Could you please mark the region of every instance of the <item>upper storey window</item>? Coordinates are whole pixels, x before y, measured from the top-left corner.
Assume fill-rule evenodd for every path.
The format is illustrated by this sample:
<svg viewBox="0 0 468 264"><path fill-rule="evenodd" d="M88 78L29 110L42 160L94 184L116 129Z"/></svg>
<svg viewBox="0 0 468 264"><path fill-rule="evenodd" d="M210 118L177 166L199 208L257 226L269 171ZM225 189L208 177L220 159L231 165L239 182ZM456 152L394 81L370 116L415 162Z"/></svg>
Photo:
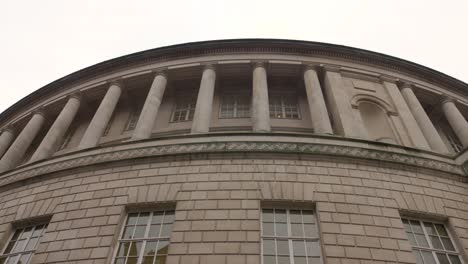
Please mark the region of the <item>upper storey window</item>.
<svg viewBox="0 0 468 264"><path fill-rule="evenodd" d="M321 253L315 215L312 210L289 209L275 208L264 208L262 211L262 230L263 264L275 264L279 263L290 264L316 264L321 263Z"/></svg>
<svg viewBox="0 0 468 264"><path fill-rule="evenodd" d="M182 98L177 98L176 105L173 111L171 118L171 122L177 122L190 121L193 119L195 111L196 101L196 97L194 96L186 96Z"/></svg>
<svg viewBox="0 0 468 264"><path fill-rule="evenodd" d="M251 100L249 95L245 94L225 94L222 99L220 111L220 118L250 118L250 110Z"/></svg>
<svg viewBox="0 0 468 264"><path fill-rule="evenodd" d="M142 108L141 106L132 106L130 110L129 116L125 125L124 131L129 131L134 130L137 124Z"/></svg>
<svg viewBox="0 0 468 264"><path fill-rule="evenodd" d="M298 98L294 95L273 94L269 96L269 101L270 117L280 119L299 119L300 117L299 109L297 99Z"/></svg>
<svg viewBox="0 0 468 264"><path fill-rule="evenodd" d="M45 223L40 225L34 225L16 229L13 235L10 239L8 243L0 256L0 264L25 264L30 263L31 258L38 246L40 240L43 235L45 230L47 226Z"/></svg>
<svg viewBox="0 0 468 264"><path fill-rule="evenodd" d="M460 259L459 254L444 224L436 223L414 219L402 219L404 226L406 232L418 264L434 263L453 264L460 264L462 263Z"/></svg>
<svg viewBox="0 0 468 264"><path fill-rule="evenodd" d="M174 220L174 210L164 210L162 211L144 212L130 213L123 228L115 258L113 264L143 264L150 263L165 264L168 251L170 237Z"/></svg>

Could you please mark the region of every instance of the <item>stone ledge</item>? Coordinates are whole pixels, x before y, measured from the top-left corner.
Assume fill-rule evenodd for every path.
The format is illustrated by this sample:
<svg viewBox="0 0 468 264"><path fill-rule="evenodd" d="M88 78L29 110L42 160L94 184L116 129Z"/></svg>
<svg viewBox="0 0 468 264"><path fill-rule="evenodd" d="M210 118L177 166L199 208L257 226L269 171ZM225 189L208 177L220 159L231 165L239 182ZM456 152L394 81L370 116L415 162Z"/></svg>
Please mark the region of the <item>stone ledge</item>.
<svg viewBox="0 0 468 264"><path fill-rule="evenodd" d="M101 147L61 156L44 161L23 166L0 176L0 186L45 174L87 166L111 162L142 158L203 153L261 153L296 154L337 156L358 159L372 160L382 162L394 163L438 171L464 176L465 172L462 167L449 158L444 158L436 155L432 156L428 153L404 150L404 148L398 149L394 146L385 146L381 144L373 144L351 141L347 139L320 137L306 137L276 136L248 135L229 137L217 135L218 136L192 137L186 137L178 140L170 139L130 142L117 146Z"/></svg>

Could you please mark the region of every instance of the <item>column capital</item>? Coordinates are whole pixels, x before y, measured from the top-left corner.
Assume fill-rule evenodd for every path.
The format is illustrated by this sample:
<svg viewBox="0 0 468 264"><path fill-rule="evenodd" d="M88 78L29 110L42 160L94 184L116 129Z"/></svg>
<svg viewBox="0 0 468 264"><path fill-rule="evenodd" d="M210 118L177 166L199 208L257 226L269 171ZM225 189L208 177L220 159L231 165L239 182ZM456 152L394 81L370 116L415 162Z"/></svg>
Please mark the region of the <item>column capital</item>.
<svg viewBox="0 0 468 264"><path fill-rule="evenodd" d="M303 72L307 71L308 70L312 70L316 72L320 69L320 65L316 64L304 64L303 68Z"/></svg>
<svg viewBox="0 0 468 264"><path fill-rule="evenodd" d="M210 70L216 71L216 64L214 63L204 63L200 65L203 67L203 70L212 69Z"/></svg>
<svg viewBox="0 0 468 264"><path fill-rule="evenodd" d="M332 72L339 72L341 71L341 67L337 65L321 64L320 63L320 67L324 69L325 71Z"/></svg>
<svg viewBox="0 0 468 264"><path fill-rule="evenodd" d="M82 91L79 91L72 93L67 96L66 99L68 100L72 98L74 98L80 101L81 101L81 100L83 97L82 93L80 92Z"/></svg>
<svg viewBox="0 0 468 264"><path fill-rule="evenodd" d="M253 68L261 67L264 68L266 67L267 61L252 61L252 64Z"/></svg>
<svg viewBox="0 0 468 264"><path fill-rule="evenodd" d="M403 81L401 81L399 87L401 88L399 89L404 89L408 88L412 90L414 89L414 85L411 83Z"/></svg>
<svg viewBox="0 0 468 264"><path fill-rule="evenodd" d="M154 78L158 76L161 76L167 79L168 79L167 72L167 70L165 69L156 69L158 70L153 70L152 73L154 74L153 77Z"/></svg>
<svg viewBox="0 0 468 264"><path fill-rule="evenodd" d="M448 96L444 95L440 102L441 106L442 105L446 103L450 103L450 102L455 104L457 100L455 98Z"/></svg>
<svg viewBox="0 0 468 264"><path fill-rule="evenodd" d="M8 132L7 131L13 134L17 133L16 132L17 128L16 129L13 125L9 125L4 128L0 130L0 134L4 132Z"/></svg>
<svg viewBox="0 0 468 264"><path fill-rule="evenodd" d="M397 78L389 76L382 75L378 78L380 78L381 82L387 82L397 84L400 80Z"/></svg>
<svg viewBox="0 0 468 264"><path fill-rule="evenodd" d="M44 107L39 107L41 108L36 109L31 112L31 116L37 115L35 114L41 115L45 118L46 117L46 113L44 112L46 112Z"/></svg>
<svg viewBox="0 0 468 264"><path fill-rule="evenodd" d="M117 86L122 89L124 88L123 81L120 79L112 79L114 80L109 80L107 81L109 85L110 86L114 85Z"/></svg>

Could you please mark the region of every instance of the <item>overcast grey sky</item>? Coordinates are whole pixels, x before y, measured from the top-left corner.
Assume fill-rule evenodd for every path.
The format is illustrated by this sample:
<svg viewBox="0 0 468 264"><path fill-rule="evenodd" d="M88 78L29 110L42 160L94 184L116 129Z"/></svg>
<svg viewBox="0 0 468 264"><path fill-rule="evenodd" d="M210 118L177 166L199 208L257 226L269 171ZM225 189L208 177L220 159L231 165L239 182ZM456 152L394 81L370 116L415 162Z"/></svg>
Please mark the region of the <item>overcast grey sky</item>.
<svg viewBox="0 0 468 264"><path fill-rule="evenodd" d="M0 12L0 112L30 93L51 82L72 72L108 59L147 49L186 42L231 38L278 38L307 40L340 44L384 53L425 65L464 81L468 83L468 0L368 0L285 1L267 0L237 0L233 1L209 0L188 1L170 0L159 1L81 0L1 0Z"/></svg>

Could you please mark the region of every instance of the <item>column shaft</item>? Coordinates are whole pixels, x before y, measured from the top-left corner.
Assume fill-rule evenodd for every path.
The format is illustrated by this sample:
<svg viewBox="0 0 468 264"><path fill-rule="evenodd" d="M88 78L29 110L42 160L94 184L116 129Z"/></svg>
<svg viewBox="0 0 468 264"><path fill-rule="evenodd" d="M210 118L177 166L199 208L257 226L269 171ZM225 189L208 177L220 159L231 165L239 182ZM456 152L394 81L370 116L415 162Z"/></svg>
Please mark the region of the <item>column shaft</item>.
<svg viewBox="0 0 468 264"><path fill-rule="evenodd" d="M462 144L464 148L468 148L468 124L464 116L460 112L453 101L449 100L445 100L442 104L442 108L446 118L455 133Z"/></svg>
<svg viewBox="0 0 468 264"><path fill-rule="evenodd" d="M149 92L146 99L140 115L134 133L133 131L132 139L135 140L142 139L146 139L150 137L160 105L162 100L167 83L167 77L163 74L157 74L154 79Z"/></svg>
<svg viewBox="0 0 468 264"><path fill-rule="evenodd" d="M253 82L252 105L252 110L253 132L267 132L271 131L270 119L268 94L267 75L266 70L263 64L259 63L254 66L253 75Z"/></svg>
<svg viewBox="0 0 468 264"><path fill-rule="evenodd" d="M430 146L432 150L443 153L448 153L448 150L446 146L443 142L440 136L417 98L414 93L411 87L406 86L401 89L401 92L420 128Z"/></svg>
<svg viewBox="0 0 468 264"><path fill-rule="evenodd" d="M328 112L324 99L319 80L316 71L311 68L307 68L304 73L304 79L310 113L313 127L315 133L324 134L331 134L333 133L329 117Z"/></svg>
<svg viewBox="0 0 468 264"><path fill-rule="evenodd" d="M23 158L25 153L40 130L43 124L45 119L42 113L39 112L34 114L27 124L23 129L0 161L0 172L4 172L8 170L12 169L19 165Z"/></svg>
<svg viewBox="0 0 468 264"><path fill-rule="evenodd" d="M48 158L52 156L57 148L59 143L63 141L65 134L69 128L79 109L80 105L80 99L74 96L70 98L51 127L39 146L32 157L30 162L32 162Z"/></svg>
<svg viewBox="0 0 468 264"><path fill-rule="evenodd" d="M93 147L97 146L98 143L107 125L110 120L115 109L119 99L122 92L122 89L119 84L112 83L109 88L101 103L96 112L79 144L78 149L84 149Z"/></svg>
<svg viewBox="0 0 468 264"><path fill-rule="evenodd" d="M191 133L205 133L209 132L210 121L211 121L212 108L214 92L216 76L215 70L209 66L204 69L198 94L194 116L192 124Z"/></svg>
<svg viewBox="0 0 468 264"><path fill-rule="evenodd" d="M0 137L0 157L5 153L12 142L14 138L14 133L12 129L5 129L2 133Z"/></svg>

